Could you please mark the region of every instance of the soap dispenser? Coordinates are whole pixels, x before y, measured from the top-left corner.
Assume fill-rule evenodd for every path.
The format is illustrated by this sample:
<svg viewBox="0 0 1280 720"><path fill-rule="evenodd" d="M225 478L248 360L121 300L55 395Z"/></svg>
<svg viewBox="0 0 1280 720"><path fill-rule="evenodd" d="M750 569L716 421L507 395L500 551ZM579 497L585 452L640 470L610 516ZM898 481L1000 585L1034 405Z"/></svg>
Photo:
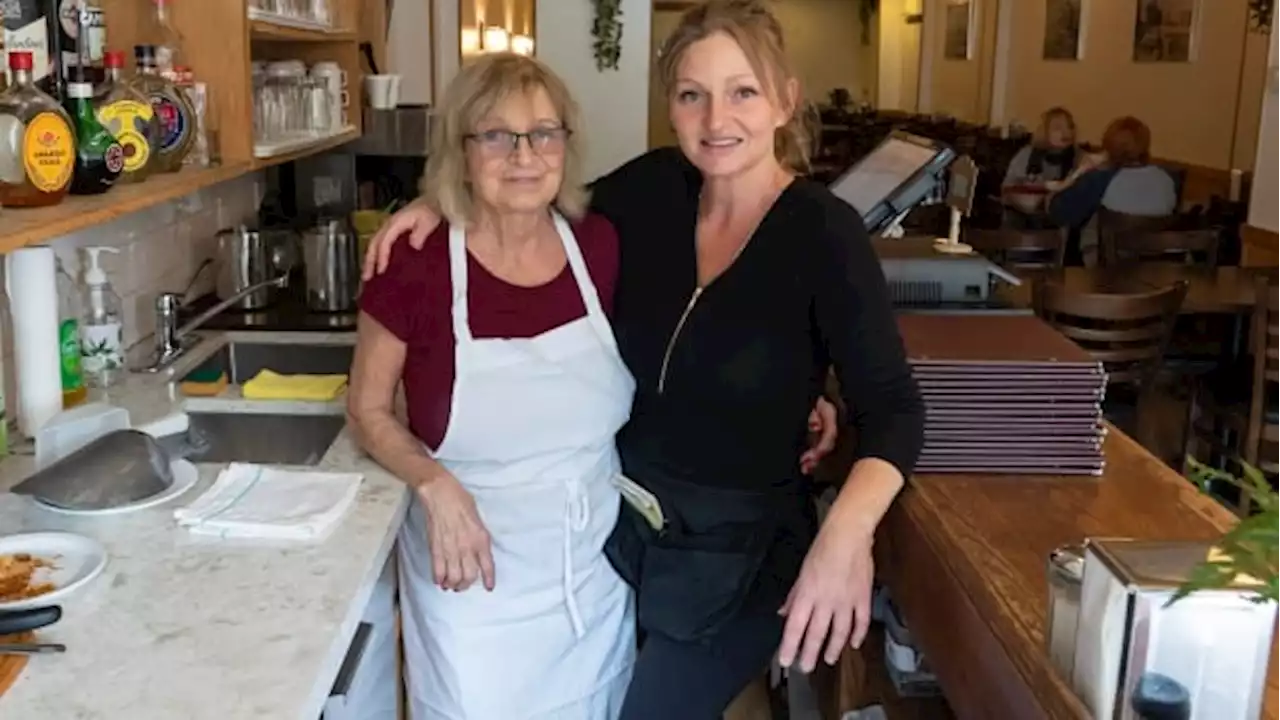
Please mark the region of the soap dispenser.
<svg viewBox="0 0 1280 720"><path fill-rule="evenodd" d="M85 247L84 251L86 256L84 300L85 315L80 325L82 366L84 372L94 387L103 388L113 385L123 371L124 361L122 343L122 302L112 288L100 264L101 252L120 253L118 249L110 247Z"/></svg>

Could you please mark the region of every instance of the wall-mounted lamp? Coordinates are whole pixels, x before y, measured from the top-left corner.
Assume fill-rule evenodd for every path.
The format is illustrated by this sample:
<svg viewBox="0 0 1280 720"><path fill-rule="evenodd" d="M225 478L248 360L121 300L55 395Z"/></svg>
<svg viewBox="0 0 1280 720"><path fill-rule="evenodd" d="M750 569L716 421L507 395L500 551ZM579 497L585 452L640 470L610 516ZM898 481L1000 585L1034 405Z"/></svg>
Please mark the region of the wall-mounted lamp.
<svg viewBox="0 0 1280 720"><path fill-rule="evenodd" d="M475 28L462 28L460 35L460 48L463 55L472 55L480 52L481 48L481 37L479 29Z"/></svg>
<svg viewBox="0 0 1280 720"><path fill-rule="evenodd" d="M500 26L483 26L481 33L481 50L484 52L501 52L508 51L511 47L511 37L508 31L504 28Z"/></svg>
<svg viewBox="0 0 1280 720"><path fill-rule="evenodd" d="M510 44L511 51L521 55L532 56L534 52L534 41L532 37L525 35L515 35L511 37Z"/></svg>

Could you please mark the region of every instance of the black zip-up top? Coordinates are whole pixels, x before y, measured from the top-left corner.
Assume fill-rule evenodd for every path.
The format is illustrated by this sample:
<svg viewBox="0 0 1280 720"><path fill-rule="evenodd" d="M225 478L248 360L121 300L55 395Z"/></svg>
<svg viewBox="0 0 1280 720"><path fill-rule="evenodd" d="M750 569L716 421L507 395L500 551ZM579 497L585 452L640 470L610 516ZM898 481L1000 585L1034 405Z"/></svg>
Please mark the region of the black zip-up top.
<svg viewBox="0 0 1280 720"><path fill-rule="evenodd" d="M620 236L621 259L613 322L622 357L638 381L631 419L617 437L625 473L634 474L648 467L676 480L722 488L760 489L794 482L799 476L799 458L807 444L807 415L824 387L827 368L834 366L856 435L857 457L881 457L909 476L922 444L924 408L905 357L880 265L858 213L820 185L799 178L784 190L731 266L705 287L697 287L695 229L701 177L677 149L664 147L637 158L594 183L592 207L612 220Z"/></svg>

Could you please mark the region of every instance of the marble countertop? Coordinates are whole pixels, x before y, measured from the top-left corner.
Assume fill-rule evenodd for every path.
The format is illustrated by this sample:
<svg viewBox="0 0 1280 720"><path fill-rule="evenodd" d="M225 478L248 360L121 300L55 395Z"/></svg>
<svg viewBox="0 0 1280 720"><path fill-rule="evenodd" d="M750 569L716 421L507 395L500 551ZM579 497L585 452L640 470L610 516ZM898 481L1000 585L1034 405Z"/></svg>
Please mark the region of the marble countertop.
<svg viewBox="0 0 1280 720"><path fill-rule="evenodd" d="M389 552L410 498L405 486L359 451L344 428L315 469L360 472L365 476L357 501L334 532L320 544L270 544L196 537L177 527L171 514L209 485L224 464L200 464L200 484L180 498L158 507L116 516L77 518L53 514L6 490L31 473L31 457L16 456L0 463L0 534L52 530L76 532L99 540L110 554L106 570L63 604L64 619L39 633L41 641L66 643L66 654L35 656L0 702L1 720L135 720L139 718L198 720L317 720ZM130 376L99 398L128 409L136 426L182 409L341 414L343 404L243 401L233 389L220 397L183 399L174 382L228 340L315 344L353 341L351 334L230 332L209 336L166 374Z"/></svg>

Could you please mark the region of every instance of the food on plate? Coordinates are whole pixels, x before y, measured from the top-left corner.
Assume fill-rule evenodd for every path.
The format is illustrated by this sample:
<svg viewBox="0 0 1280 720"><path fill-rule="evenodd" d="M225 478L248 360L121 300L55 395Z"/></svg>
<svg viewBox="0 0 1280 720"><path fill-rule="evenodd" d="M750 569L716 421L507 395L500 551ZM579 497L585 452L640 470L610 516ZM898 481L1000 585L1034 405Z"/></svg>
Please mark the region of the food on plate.
<svg viewBox="0 0 1280 720"><path fill-rule="evenodd" d="M37 569L53 567L52 561L24 553L14 553L12 554L0 554L0 602L10 602L28 599L52 592L55 588L54 583L34 580Z"/></svg>

